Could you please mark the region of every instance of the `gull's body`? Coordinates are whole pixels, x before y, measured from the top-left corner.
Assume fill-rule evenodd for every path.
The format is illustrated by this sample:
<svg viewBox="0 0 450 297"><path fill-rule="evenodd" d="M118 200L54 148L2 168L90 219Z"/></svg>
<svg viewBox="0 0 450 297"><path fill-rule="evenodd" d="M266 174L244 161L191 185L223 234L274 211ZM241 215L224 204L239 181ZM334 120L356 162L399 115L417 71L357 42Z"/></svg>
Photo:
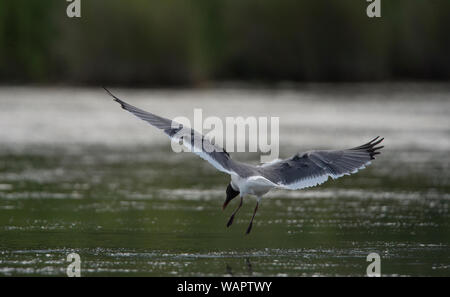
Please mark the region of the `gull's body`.
<svg viewBox="0 0 450 297"><path fill-rule="evenodd" d="M225 208L230 201L239 195L240 202L228 221L227 226L231 225L237 212L242 205L244 195L253 195L257 197L257 203L250 223L247 230L247 235L251 230L253 221L262 196L274 188L296 190L314 186L324 183L330 177L334 179L355 173L369 164L374 157L383 146L376 147L383 139L376 138L361 146L349 149L339 150L321 150L298 153L290 158L282 160L277 160L261 165L252 165L232 160L229 154L222 148L216 146L201 134L191 128L185 128L180 124L170 120L139 109L121 100L105 89L122 107L153 126L162 130L173 140L180 141L193 152L213 165L216 169L230 175L231 180L226 190L227 196L222 208ZM182 133L185 129L188 133Z"/></svg>
<svg viewBox="0 0 450 297"><path fill-rule="evenodd" d="M261 197L275 187L271 184L263 180L253 179L252 177L248 178L242 178L236 175L231 175L231 184L234 189L239 191L243 197L247 194Z"/></svg>

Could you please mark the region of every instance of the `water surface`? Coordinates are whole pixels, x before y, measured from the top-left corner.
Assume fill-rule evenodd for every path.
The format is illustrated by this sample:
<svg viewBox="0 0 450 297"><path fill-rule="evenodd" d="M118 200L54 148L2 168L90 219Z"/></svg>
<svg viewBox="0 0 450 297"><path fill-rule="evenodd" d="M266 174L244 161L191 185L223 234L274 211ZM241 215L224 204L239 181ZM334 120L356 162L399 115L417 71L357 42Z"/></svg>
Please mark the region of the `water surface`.
<svg viewBox="0 0 450 297"><path fill-rule="evenodd" d="M193 115L193 108L203 108L204 116L280 116L281 158L296 152L319 148L344 148L358 145L379 134L386 138L383 154L368 168L355 175L326 183L319 187L298 191L273 191L264 198L250 236L244 234L255 204L254 197L247 197L233 225L226 229L227 219L239 201L233 201L225 211L220 210L229 178L189 153L174 154L164 135L123 111L98 89L23 88L0 88L0 276L43 275L64 276L68 263L65 258L73 251L81 255L83 276L219 276L242 275L267 276L317 276L366 275L367 254L374 252L380 254L382 275L450 276L449 154L450 148L450 90L446 85L403 85L308 86L298 89L269 90L265 89L159 90L114 90L133 104L169 117ZM234 154L235 159L258 163L259 154Z"/></svg>

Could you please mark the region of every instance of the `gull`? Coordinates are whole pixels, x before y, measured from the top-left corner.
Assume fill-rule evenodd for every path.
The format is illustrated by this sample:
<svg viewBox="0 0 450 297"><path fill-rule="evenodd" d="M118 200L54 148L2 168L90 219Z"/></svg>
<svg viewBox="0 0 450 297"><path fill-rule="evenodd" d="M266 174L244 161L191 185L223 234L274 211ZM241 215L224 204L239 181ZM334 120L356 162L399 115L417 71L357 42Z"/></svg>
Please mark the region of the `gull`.
<svg viewBox="0 0 450 297"><path fill-rule="evenodd" d="M227 223L227 227L231 226L235 216L242 206L244 195L253 195L258 198L246 234L249 234L252 229L254 219L261 201L261 197L273 189L281 189L296 190L316 186L325 182L330 178L336 179L345 175L353 174L371 164L375 157L384 146L377 146L384 138L377 137L363 145L344 150L317 150L297 153L291 157L283 160L279 159L260 165L247 164L232 159L230 155L222 148L217 146L200 133L190 128L184 127L179 123L140 109L131 105L120 99L104 88L108 94L126 110L155 127L162 130L174 141L181 143L194 153L214 166L217 170L229 174L231 179L226 189L226 197L222 209L226 208L230 201L239 195L240 201L237 207L232 213ZM188 132L184 134L179 132L186 128Z"/></svg>

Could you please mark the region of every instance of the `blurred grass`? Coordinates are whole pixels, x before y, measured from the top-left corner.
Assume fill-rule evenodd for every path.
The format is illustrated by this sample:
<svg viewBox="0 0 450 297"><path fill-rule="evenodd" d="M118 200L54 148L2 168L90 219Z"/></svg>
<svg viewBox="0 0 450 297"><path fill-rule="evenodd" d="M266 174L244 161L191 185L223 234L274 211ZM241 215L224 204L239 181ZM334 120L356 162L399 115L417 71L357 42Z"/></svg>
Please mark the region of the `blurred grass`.
<svg viewBox="0 0 450 297"><path fill-rule="evenodd" d="M405 79L446 80L450 78L450 39L448 34L450 5L448 0L423 1L419 0L382 1L382 18L372 20L365 15L368 2L350 0L264 1L211 0L181 1L175 0L165 1L81 0L82 17L71 19L66 16L66 8L69 2L53 0L17 0L0 2L0 83L13 83L116 84L133 86L140 85L199 85L212 81L236 80L269 82L276 81L355 81Z"/></svg>

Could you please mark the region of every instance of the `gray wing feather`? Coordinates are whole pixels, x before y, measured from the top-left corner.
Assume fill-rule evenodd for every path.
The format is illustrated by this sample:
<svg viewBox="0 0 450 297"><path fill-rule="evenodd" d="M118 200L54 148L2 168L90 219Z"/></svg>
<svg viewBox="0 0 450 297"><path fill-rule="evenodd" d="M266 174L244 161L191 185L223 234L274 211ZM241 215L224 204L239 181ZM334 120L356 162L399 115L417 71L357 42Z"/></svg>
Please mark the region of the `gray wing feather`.
<svg viewBox="0 0 450 297"><path fill-rule="evenodd" d="M131 105L125 102L114 95L108 90L104 88L113 99L120 104L122 108L130 112L139 118L147 122L153 126L163 130L170 138L176 141L183 141L183 145L189 148L191 151L210 163L220 171L230 174L237 174L250 175L250 167L245 164L234 162L225 150L213 144L199 132L189 128L184 129L182 125L176 122L145 111ZM181 139L177 138L181 135Z"/></svg>
<svg viewBox="0 0 450 297"><path fill-rule="evenodd" d="M375 156L381 152L377 151L384 146L375 147L384 139L378 137L363 145L352 149L340 150L332 150L312 151L303 153L299 153L288 159L284 160L268 165L259 167L260 175L282 188L293 189L300 189L317 185L327 181L329 177L334 179L354 173L368 165Z"/></svg>

